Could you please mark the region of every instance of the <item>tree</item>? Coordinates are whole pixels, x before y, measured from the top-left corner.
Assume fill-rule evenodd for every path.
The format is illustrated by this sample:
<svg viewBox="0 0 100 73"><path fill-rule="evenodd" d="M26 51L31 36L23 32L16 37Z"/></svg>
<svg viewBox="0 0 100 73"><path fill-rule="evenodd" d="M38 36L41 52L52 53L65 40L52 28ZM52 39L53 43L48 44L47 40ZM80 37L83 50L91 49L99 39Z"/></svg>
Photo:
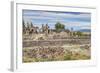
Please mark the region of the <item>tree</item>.
<svg viewBox="0 0 100 73"><path fill-rule="evenodd" d="M30 25L32 28L33 26L32 21Z"/></svg>
<svg viewBox="0 0 100 73"><path fill-rule="evenodd" d="M71 31L73 31L73 27L72 26Z"/></svg>
<svg viewBox="0 0 100 73"><path fill-rule="evenodd" d="M82 36L82 32L78 31L77 32L76 34L79 36Z"/></svg>
<svg viewBox="0 0 100 73"><path fill-rule="evenodd" d="M24 19L22 22L22 28L23 26L22 30L23 28L23 33L25 33L25 28L26 30Z"/></svg>
<svg viewBox="0 0 100 73"><path fill-rule="evenodd" d="M27 28L29 29L30 28L29 23L28 21L27 23Z"/></svg>
<svg viewBox="0 0 100 73"><path fill-rule="evenodd" d="M55 28L57 32L59 32L65 29L65 25L60 23L61 22L57 22L55 25Z"/></svg>
<svg viewBox="0 0 100 73"><path fill-rule="evenodd" d="M22 23L23 25L23 30L25 28L25 24L24 19Z"/></svg>

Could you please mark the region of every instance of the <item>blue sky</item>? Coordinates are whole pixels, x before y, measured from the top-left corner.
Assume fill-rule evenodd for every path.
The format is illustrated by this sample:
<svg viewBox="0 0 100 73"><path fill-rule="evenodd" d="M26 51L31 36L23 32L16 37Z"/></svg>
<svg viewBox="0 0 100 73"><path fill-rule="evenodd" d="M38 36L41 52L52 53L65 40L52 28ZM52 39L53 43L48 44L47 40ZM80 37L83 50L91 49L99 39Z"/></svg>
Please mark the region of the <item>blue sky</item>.
<svg viewBox="0 0 100 73"><path fill-rule="evenodd" d="M34 26L37 26L41 28L42 25L40 24L48 24L51 29L54 29L56 22L60 22L65 25L66 30L67 29L69 29L73 28L73 30L89 29L91 28L91 13L76 12L63 12L49 11L42 11L28 10L23 10L22 16L23 14L23 21L24 19L25 23L30 22L32 22Z"/></svg>

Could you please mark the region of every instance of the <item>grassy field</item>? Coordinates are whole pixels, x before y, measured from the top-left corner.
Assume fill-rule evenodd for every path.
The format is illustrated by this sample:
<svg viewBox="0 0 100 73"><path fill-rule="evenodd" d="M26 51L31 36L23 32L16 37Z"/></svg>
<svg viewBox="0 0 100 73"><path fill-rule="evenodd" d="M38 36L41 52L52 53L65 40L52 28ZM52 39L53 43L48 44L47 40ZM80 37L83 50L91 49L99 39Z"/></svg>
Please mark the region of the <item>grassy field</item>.
<svg viewBox="0 0 100 73"><path fill-rule="evenodd" d="M35 47L23 48L23 62L27 63L28 62L38 62L53 61L58 61L73 60L86 60L91 58L90 53L91 55L90 48L90 47L86 45L82 46L78 45L66 45L62 46L61 47L59 46L41 46Z"/></svg>

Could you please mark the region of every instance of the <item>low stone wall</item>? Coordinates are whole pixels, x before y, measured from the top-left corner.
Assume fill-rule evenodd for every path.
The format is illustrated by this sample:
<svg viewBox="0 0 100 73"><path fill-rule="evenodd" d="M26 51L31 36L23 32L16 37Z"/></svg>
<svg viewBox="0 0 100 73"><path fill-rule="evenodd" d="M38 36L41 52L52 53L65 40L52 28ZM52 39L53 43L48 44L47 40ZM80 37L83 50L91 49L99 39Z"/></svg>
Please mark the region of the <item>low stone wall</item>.
<svg viewBox="0 0 100 73"><path fill-rule="evenodd" d="M67 44L81 44L79 45L84 44L90 44L91 42L91 40L89 39L61 39L59 40L43 40L33 41L29 40L23 41L23 47L28 47L41 46L59 46L57 45L61 46Z"/></svg>

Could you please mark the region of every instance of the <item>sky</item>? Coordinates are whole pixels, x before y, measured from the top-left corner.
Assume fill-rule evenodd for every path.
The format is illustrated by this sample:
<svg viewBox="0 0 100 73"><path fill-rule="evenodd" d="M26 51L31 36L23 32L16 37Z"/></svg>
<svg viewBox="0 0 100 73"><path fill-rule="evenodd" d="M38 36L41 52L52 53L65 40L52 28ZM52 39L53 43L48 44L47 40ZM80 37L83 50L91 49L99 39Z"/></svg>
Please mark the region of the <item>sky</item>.
<svg viewBox="0 0 100 73"><path fill-rule="evenodd" d="M88 29L90 30L91 28L91 13L77 12L62 12L58 11L60 12L56 11L42 11L28 10L23 10L22 15L23 19L25 23L30 22L32 22L34 26L39 26L37 27L41 28L42 24L48 24L50 29L54 29L55 28L55 24L58 22L59 22L65 25L65 29L69 29L69 31L72 27L74 31L75 30Z"/></svg>

